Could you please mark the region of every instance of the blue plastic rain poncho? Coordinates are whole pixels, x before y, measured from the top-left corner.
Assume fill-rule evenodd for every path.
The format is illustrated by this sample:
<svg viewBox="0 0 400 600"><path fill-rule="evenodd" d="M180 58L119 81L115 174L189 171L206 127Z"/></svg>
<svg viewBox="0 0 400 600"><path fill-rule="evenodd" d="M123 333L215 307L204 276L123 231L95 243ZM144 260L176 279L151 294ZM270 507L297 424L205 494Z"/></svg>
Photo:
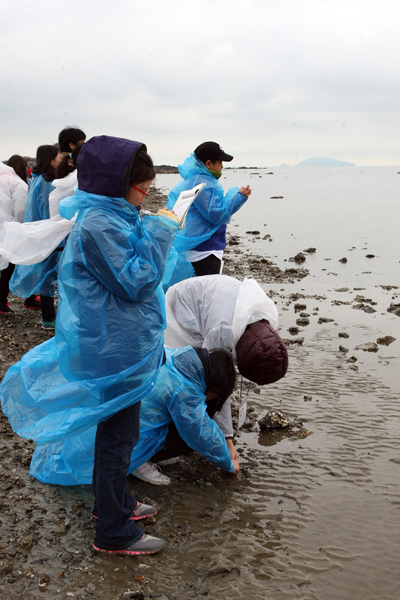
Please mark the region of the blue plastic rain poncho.
<svg viewBox="0 0 400 600"><path fill-rule="evenodd" d="M222 186L212 173L207 168L204 163L199 160L193 152L189 157L178 168L182 179L170 192L168 196L167 207L172 209L181 191L189 190L203 182L207 185L198 195L188 211L185 229L179 232L175 239L167 270L163 280L165 290L172 285L184 279L194 276L193 266L185 260L184 251L192 250L207 240L223 225L228 223L234 213L238 211L248 199L240 193L238 187L231 187L225 195Z"/></svg>
<svg viewBox="0 0 400 600"><path fill-rule="evenodd" d="M58 265L60 258L60 252L54 251L46 258L42 262L31 265L17 265L10 282L10 289L13 294L20 297L25 297L36 294L40 294L45 296L54 297L57 278ZM50 215L49 210L49 196L54 187L51 181L47 181L42 175L34 175L29 190L25 213L25 222L31 222L45 220L49 219Z"/></svg>
<svg viewBox="0 0 400 600"><path fill-rule="evenodd" d="M146 216L142 220L137 210L123 198L124 174L142 143L102 136L86 143L78 158L78 180L80 188L73 197L60 202L60 214L68 219L79 210L75 224L66 244L59 270L59 300L55 337L31 350L15 365L9 369L0 387L3 411L8 417L12 427L22 437L31 438L38 444L59 441L82 432L142 398L154 384L163 358L163 330L165 326L164 297L160 283L169 251L178 225L162 217ZM102 184L110 197L86 192L81 188L101 189Z"/></svg>
<svg viewBox="0 0 400 600"><path fill-rule="evenodd" d="M142 401L140 412L140 439L133 451L129 473L149 459L163 447L170 423L174 422L181 437L191 448L200 452L215 465L227 471L234 472L234 468L224 436L216 424L206 413L204 369L196 353L190 346L173 351L167 350L167 362L163 365L155 385ZM36 447L31 464L30 474L42 482L65 485L88 484L92 482L96 428L93 427L81 435L69 438L63 442L41 445Z"/></svg>

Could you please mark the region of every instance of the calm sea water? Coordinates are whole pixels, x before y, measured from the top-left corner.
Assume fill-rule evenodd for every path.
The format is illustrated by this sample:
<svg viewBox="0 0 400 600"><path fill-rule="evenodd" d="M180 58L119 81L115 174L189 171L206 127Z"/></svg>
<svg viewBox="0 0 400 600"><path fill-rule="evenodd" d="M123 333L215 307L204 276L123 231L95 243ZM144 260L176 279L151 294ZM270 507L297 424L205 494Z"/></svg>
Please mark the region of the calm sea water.
<svg viewBox="0 0 400 600"><path fill-rule="evenodd" d="M338 275L341 280L349 279L354 276L360 277L363 271L370 271L382 284L382 277L393 283L400 282L400 177L397 167L304 168L297 167L287 168L282 167L269 170L225 170L221 182L224 187L250 185L253 190L249 202L233 217L230 232L239 233L249 240L252 251L261 253L268 252L280 267L284 267L284 260L309 247L315 247L318 251L312 258L318 268L328 267L323 261L330 258L334 262L345 256L349 259L346 267ZM258 229L262 234L271 233L273 240L270 244L252 242L245 232ZM179 175L158 175L156 185L168 191L179 179ZM365 254L376 254L374 262L365 258ZM275 196L283 196L283 199L270 199Z"/></svg>

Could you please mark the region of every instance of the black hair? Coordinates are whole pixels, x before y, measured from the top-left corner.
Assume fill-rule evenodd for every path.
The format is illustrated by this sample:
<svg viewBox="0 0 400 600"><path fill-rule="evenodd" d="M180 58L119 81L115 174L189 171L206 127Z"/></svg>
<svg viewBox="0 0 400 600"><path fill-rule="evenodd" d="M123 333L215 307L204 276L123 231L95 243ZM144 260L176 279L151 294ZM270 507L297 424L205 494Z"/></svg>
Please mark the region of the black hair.
<svg viewBox="0 0 400 600"><path fill-rule="evenodd" d="M59 153L58 149L52 145L43 145L38 147L36 155L36 165L33 167L32 172L37 175L42 175L46 181L52 181L56 176L56 170L50 165L53 160Z"/></svg>
<svg viewBox="0 0 400 600"><path fill-rule="evenodd" d="M7 164L8 166L13 168L16 174L26 183L27 183L26 165L26 161L25 160L22 156L18 155L13 155L8 159Z"/></svg>
<svg viewBox="0 0 400 600"><path fill-rule="evenodd" d="M57 170L57 178L61 179L67 176L72 172L76 170L76 165L77 159L82 148L85 142L80 140L75 146L73 150L68 154L64 156Z"/></svg>
<svg viewBox="0 0 400 600"><path fill-rule="evenodd" d="M59 133L58 140L60 152L70 152L71 150L70 144L76 145L78 142L86 140L86 134L80 128L69 126L67 126Z"/></svg>
<svg viewBox="0 0 400 600"><path fill-rule="evenodd" d="M156 174L153 162L147 151L146 146L142 145L137 151L128 166L125 178L123 192L123 197L126 199L128 195L130 186L154 179Z"/></svg>
<svg viewBox="0 0 400 600"><path fill-rule="evenodd" d="M236 374L233 362L229 354L222 350L217 350L210 353L211 372L210 379L207 386L206 393L213 392L218 395L215 399L207 401L207 411L210 417L213 417L215 413L220 411L223 405L233 391L236 379Z"/></svg>

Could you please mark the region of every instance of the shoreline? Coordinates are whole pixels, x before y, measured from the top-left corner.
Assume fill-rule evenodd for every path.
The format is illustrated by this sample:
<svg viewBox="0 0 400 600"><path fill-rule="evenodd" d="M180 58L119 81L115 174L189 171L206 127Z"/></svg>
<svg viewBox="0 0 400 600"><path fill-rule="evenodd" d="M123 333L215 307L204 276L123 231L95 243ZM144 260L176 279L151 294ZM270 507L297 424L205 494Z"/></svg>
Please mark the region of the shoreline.
<svg viewBox="0 0 400 600"><path fill-rule="evenodd" d="M29 476L29 464L35 443L20 438L12 432L6 417L0 412L0 457L1 461L0 480L1 531L0 548L0 573L3 577L0 592L10 598L16 598L34 590L51 588L79 590L79 585L74 584L74 570L72 566L86 561L89 566L92 562L92 550L87 543L81 548L75 547L74 540L80 530L92 532L90 497L90 486L67 488L42 484ZM52 337L52 333L42 329L38 312L22 308L23 299L9 295L14 314L0 316L0 376L4 376L6 370L31 348ZM241 278L254 275L261 264L264 268L263 277L279 282L286 278L304 277L306 272L292 269L286 275L270 261L256 255L250 255L243 261L243 254L238 248L240 241L239 236L230 234L224 273ZM192 456L181 469L180 477L190 480L197 477L199 469L216 481L227 476L213 467L209 469L209 463L200 456ZM174 484L169 488L155 488L132 478L131 482L141 499L155 501L161 509L168 496L173 495ZM59 557L55 562L57 566L49 567L45 559L35 558L37 551L41 556L44 537ZM155 189L151 189L146 202L146 208L155 211L164 205L166 197ZM145 522L145 528L157 523L156 534L166 538L170 536L165 518L158 516ZM67 555L61 549L66 546L76 549ZM44 535L42 529L46 522Z"/></svg>
<svg viewBox="0 0 400 600"><path fill-rule="evenodd" d="M196 454L164 470L172 479L171 487L155 487L130 477L128 485L133 495L160 508L160 513L141 524L145 531L169 542L161 554L136 559L95 555L91 547L95 527L91 518L92 496L90 486L67 487L44 485L29 476L29 463L34 444L13 434L5 416L0 414L0 491L1 521L0 556L0 592L9 598L69 598L110 600L159 598L163 600L233 597L243 597L242 585L253 598L262 598L265 582L256 580L249 565L256 560L256 572L276 573L265 579L278 587L267 590L271 597L281 598L276 591L283 579L278 576L290 539L296 547L304 519L325 524L342 516L341 489L349 486L348 496L357 499L357 492L371 485L371 460L385 474L388 462L398 471L395 430L382 449L385 416L394 420L398 415L388 399L395 394L380 380L394 370L391 346L379 345L377 352L356 348L364 343L376 342L377 318L372 298L359 296L365 292L338 288L327 295L310 293L304 287L313 274L305 268L307 262L281 270L270 257L249 252L243 238L230 230L223 273L240 278L253 277L274 289L267 292L278 304L280 316L279 332L289 349L289 372L284 379L270 386L250 385L248 417L236 440L242 470L237 478L221 471ZM29 349L53 336L41 328L39 315L22 307L23 299L10 298L15 315L0 317L0 375ZM301 431L262 433L257 422L271 408L280 409L292 419L302 421L309 435L305 441ZM293 586L302 585L303 599L316 598L298 574L304 560L291 555ZM374 536L380 540L379 521L371 522L370 514L364 521L346 524L352 539L357 539L356 531L369 525ZM380 291L386 305L400 303L399 287L388 285ZM153 188L146 201L146 208L155 211L165 204L165 196ZM332 536L337 548L347 547L341 539L336 540L336 525L317 541L323 549ZM389 335L389 325L398 323L397 316L389 314L390 321L383 321L381 336ZM339 509L329 503L333 489L338 496ZM253 540L254 554L249 557L248 539ZM362 325L349 325L354 314ZM311 568L310 581L317 579ZM371 542L372 555L377 552ZM378 418L373 414L375 404Z"/></svg>

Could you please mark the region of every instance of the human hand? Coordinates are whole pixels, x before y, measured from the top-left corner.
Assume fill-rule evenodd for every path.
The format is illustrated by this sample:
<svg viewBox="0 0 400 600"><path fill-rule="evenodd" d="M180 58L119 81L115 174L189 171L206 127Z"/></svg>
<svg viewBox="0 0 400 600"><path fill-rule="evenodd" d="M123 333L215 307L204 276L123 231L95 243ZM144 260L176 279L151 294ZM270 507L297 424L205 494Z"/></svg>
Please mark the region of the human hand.
<svg viewBox="0 0 400 600"><path fill-rule="evenodd" d="M160 216L166 219L171 220L179 224L179 220L177 216L174 211L165 207L163 208L158 210L157 214L155 215Z"/></svg>
<svg viewBox="0 0 400 600"><path fill-rule="evenodd" d="M177 216L173 209L168 209L166 205L165 208L164 206L161 210L170 212L171 213L176 216Z"/></svg>
<svg viewBox="0 0 400 600"><path fill-rule="evenodd" d="M240 469L240 468L239 464L237 460L232 460L234 466L235 472L235 474L238 474Z"/></svg>
<svg viewBox="0 0 400 600"><path fill-rule="evenodd" d="M252 192L252 191L249 185L240 188L239 192L248 199Z"/></svg>
<svg viewBox="0 0 400 600"><path fill-rule="evenodd" d="M238 457L237 452L232 439L226 439L226 442L230 451L232 461L234 461L238 462Z"/></svg>

